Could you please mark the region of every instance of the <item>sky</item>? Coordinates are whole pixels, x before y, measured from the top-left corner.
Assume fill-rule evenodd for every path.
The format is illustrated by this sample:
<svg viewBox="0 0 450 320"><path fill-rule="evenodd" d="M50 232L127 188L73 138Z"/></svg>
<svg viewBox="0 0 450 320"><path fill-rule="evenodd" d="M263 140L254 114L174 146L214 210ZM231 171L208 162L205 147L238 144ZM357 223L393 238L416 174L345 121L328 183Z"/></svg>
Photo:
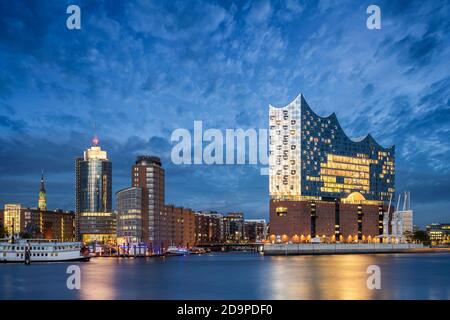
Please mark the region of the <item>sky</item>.
<svg viewBox="0 0 450 320"><path fill-rule="evenodd" d="M323 117L335 111L345 133L354 138L370 133L382 146L396 146L396 190L410 190L415 224L422 226L432 222L450 222L450 1L267 1L161 1L77 0L21 1L0 1L0 204L16 203L36 207L41 169L45 171L48 208L75 209L75 161L89 145L93 135L97 134L113 165L113 192L131 185L130 168L138 154L160 155L166 172L166 202L196 210L241 211L249 218L268 218L268 176L261 176L259 165L174 165L171 160L171 133L178 128L192 129L195 120L202 120L204 128L268 128L268 105L284 106L302 93L314 111ZM81 8L81 30L70 30L66 27L67 7L72 3ZM381 29L368 30L366 8L371 4L377 4L381 10Z"/></svg>

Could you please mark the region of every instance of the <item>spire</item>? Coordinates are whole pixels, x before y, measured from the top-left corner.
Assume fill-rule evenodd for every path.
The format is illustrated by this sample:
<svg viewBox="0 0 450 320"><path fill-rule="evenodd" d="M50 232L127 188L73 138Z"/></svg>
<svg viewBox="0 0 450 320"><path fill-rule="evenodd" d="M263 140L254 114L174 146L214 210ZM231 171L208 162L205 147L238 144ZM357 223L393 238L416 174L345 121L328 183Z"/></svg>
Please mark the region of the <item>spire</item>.
<svg viewBox="0 0 450 320"><path fill-rule="evenodd" d="M38 203L38 208L43 211L47 210L46 205L46 194L44 178L43 170L41 170L41 174L40 187Z"/></svg>
<svg viewBox="0 0 450 320"><path fill-rule="evenodd" d="M41 171L40 189L40 191L45 193L45 188L44 177L43 168Z"/></svg>

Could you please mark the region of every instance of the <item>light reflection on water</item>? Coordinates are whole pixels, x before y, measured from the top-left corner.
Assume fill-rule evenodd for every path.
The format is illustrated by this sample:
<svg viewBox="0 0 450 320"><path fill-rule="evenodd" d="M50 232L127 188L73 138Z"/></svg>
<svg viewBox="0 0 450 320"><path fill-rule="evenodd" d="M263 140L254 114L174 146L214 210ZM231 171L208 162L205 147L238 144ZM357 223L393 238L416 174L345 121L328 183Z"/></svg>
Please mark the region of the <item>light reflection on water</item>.
<svg viewBox="0 0 450 320"><path fill-rule="evenodd" d="M371 299L375 298L375 291L367 289L366 282L368 275L366 272L368 266L376 263L374 256L364 255L337 255L333 256L306 256L284 257L273 257L274 265L269 277L269 283L272 283L271 299Z"/></svg>
<svg viewBox="0 0 450 320"><path fill-rule="evenodd" d="M141 259L96 258L87 263L79 263L81 270L81 290L68 290L66 286L67 275L66 270L68 263L22 265L18 264L0 265L0 299L450 299L450 254L335 255L327 256L276 256L270 257L252 253L224 253L199 256ZM366 283L368 275L365 271L369 265L378 265L381 269L381 290L368 290Z"/></svg>

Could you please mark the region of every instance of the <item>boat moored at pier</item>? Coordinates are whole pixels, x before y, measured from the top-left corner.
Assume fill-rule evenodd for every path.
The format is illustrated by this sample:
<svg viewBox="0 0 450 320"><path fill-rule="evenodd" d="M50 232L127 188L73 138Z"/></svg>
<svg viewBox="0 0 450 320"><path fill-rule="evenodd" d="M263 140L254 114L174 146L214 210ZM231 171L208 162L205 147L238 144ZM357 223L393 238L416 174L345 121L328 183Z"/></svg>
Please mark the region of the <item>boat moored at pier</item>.
<svg viewBox="0 0 450 320"><path fill-rule="evenodd" d="M27 263L40 262L53 262L76 261L87 261L90 259L89 250L85 247L82 246L80 242L59 242L55 240L33 239L20 239L22 240L0 242L0 263L5 262Z"/></svg>

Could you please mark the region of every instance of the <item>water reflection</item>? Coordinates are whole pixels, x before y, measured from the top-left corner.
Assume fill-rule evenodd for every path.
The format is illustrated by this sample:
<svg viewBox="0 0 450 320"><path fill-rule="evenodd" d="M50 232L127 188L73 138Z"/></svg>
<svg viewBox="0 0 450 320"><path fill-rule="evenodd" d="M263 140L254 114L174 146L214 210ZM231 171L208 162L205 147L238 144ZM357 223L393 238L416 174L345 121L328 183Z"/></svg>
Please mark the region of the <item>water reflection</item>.
<svg viewBox="0 0 450 320"><path fill-rule="evenodd" d="M79 263L81 270L81 290L69 290L66 285L68 264L0 265L0 299L254 299L450 299L450 254L403 254L308 256L282 256L274 257L248 253L221 253L208 255L182 257L139 259L96 258L87 263ZM368 265L378 265L381 269L381 290L371 290L367 288L367 269Z"/></svg>
<svg viewBox="0 0 450 320"><path fill-rule="evenodd" d="M102 258L102 260L94 259L88 263L82 264L81 281L81 290L77 290L80 299L112 300L118 298L119 289L118 286L119 275L115 266L118 260L114 258Z"/></svg>
<svg viewBox="0 0 450 320"><path fill-rule="evenodd" d="M268 277L268 282L271 286L270 293L270 299L370 299L375 298L375 290L368 290L366 283L368 275L366 272L368 266L376 263L375 257L371 255L335 255L333 256L299 256L277 257L269 257L273 260L271 271Z"/></svg>

